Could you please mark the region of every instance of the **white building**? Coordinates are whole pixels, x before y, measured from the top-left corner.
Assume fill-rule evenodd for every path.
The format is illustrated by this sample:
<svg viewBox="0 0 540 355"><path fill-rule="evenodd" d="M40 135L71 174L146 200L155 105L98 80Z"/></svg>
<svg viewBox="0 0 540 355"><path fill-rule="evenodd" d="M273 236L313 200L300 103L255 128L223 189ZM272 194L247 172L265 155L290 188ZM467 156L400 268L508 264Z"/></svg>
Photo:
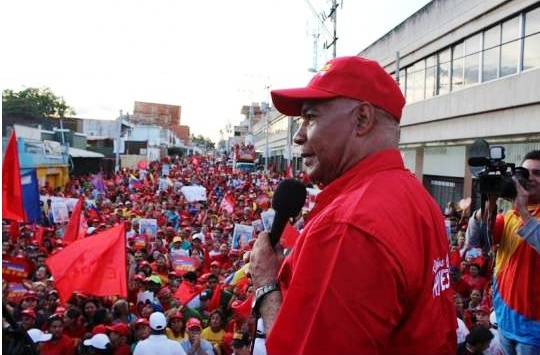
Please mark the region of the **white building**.
<svg viewBox="0 0 540 355"><path fill-rule="evenodd" d="M168 147L179 146L177 147L183 146L182 141L171 131L162 127L155 125L136 125L131 129L128 141L147 141L148 146L160 147L161 146Z"/></svg>
<svg viewBox="0 0 540 355"><path fill-rule="evenodd" d="M476 138L484 138L491 144L504 145L508 162L518 163L526 152L540 148L540 9L537 1L527 0L504 1L500 0L434 0L358 54L376 60L394 75L399 74L399 84L408 101L401 122L401 148L407 165L424 183L441 205L448 201L455 201L467 196L477 197L467 165L467 147Z"/></svg>

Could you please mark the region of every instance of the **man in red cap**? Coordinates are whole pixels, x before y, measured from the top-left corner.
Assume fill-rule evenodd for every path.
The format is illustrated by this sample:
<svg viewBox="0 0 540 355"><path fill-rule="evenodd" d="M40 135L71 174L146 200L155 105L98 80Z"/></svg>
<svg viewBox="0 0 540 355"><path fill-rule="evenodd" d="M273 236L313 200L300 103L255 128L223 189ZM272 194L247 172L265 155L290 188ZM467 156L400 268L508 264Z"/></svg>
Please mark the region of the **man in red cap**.
<svg viewBox="0 0 540 355"><path fill-rule="evenodd" d="M128 325L120 322L106 328L109 332L109 336L112 346L114 355L127 355L131 354L131 350L129 345L127 343L127 338L130 334L130 330Z"/></svg>
<svg viewBox="0 0 540 355"><path fill-rule="evenodd" d="M378 63L359 57L342 57L331 60L315 75L306 88L271 91L274 105L282 113L289 116L301 116L301 124L293 140L300 147L304 168L311 181L326 186L320 194L304 228L292 251L284 260L271 246L266 233L260 234L251 254L251 273L255 292L254 312L262 317L267 335L266 347L269 354L454 354L456 350L456 319L450 288L447 239L442 215L437 205L415 176L405 169L398 147L399 137L399 124L405 100L396 82Z"/></svg>

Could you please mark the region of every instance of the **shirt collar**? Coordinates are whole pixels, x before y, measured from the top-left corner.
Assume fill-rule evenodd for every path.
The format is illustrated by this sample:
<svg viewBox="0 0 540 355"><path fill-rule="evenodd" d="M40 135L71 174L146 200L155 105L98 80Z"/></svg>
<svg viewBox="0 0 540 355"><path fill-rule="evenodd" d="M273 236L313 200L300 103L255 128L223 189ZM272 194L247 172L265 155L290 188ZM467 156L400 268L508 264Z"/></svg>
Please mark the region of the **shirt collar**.
<svg viewBox="0 0 540 355"><path fill-rule="evenodd" d="M360 161L342 175L325 187L316 197L316 204L308 218L310 220L334 200L338 196L348 189L354 184L356 184L365 177L367 177L381 171L396 169L404 169L404 166L400 151L397 149L386 149L370 155Z"/></svg>

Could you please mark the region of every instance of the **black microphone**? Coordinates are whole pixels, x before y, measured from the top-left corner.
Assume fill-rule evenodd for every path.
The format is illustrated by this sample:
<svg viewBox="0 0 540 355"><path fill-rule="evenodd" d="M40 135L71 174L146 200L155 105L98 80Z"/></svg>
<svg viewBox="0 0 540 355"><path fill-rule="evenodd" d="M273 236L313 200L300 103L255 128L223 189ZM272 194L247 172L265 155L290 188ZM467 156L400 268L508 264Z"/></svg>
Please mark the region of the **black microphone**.
<svg viewBox="0 0 540 355"><path fill-rule="evenodd" d="M274 193L272 201L272 208L276 211L269 236L272 247L275 247L281 236L289 219L298 216L305 203L307 193L305 185L300 181L293 179L286 179L281 182Z"/></svg>

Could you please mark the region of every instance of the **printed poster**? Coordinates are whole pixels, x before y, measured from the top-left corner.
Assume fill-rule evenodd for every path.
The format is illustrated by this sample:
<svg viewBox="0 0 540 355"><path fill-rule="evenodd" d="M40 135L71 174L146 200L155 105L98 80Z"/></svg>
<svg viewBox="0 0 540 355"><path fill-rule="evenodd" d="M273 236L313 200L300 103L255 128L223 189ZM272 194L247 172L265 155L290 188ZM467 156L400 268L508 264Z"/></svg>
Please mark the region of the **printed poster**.
<svg viewBox="0 0 540 355"><path fill-rule="evenodd" d="M270 232L273 222L275 216L275 212L273 209L269 209L261 213L261 217L264 229L264 231Z"/></svg>
<svg viewBox="0 0 540 355"><path fill-rule="evenodd" d="M183 194L188 202L206 201L207 199L207 193L205 188L201 186L195 185L193 186L183 186L180 190Z"/></svg>
<svg viewBox="0 0 540 355"><path fill-rule="evenodd" d="M249 225L235 224L234 226L232 244L232 249L242 249L249 245L249 242L253 239L254 227Z"/></svg>
<svg viewBox="0 0 540 355"><path fill-rule="evenodd" d="M154 237L154 239L157 235L158 228L156 219L139 219L139 234L143 236L146 235L150 237Z"/></svg>
<svg viewBox="0 0 540 355"><path fill-rule="evenodd" d="M69 216L68 207L65 201L60 201L56 200L58 201L52 201L51 206L54 223L65 223L69 221Z"/></svg>
<svg viewBox="0 0 540 355"><path fill-rule="evenodd" d="M171 255L171 259L173 270L177 271L182 274L183 274L189 271L195 271L200 264L200 262L194 258L185 256L176 253Z"/></svg>

